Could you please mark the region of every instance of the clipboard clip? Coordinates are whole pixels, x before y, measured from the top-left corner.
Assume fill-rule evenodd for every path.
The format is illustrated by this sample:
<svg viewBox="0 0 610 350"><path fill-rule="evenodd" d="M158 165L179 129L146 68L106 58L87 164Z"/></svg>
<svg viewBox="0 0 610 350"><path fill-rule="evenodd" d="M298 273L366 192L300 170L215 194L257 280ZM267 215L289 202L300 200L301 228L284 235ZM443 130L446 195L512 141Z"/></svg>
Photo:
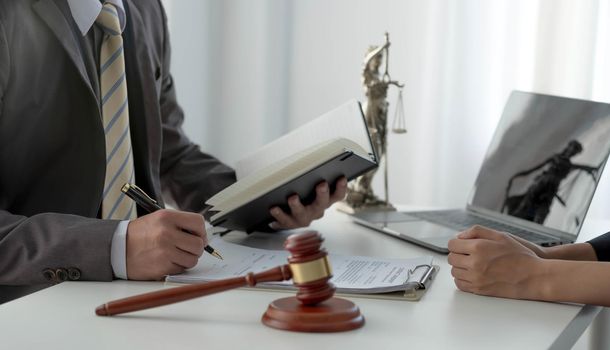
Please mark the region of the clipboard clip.
<svg viewBox="0 0 610 350"><path fill-rule="evenodd" d="M409 287L405 289L404 296L408 298L417 298L417 290L425 290L428 286L433 277L436 267L430 264L423 264L415 266L414 268L408 270L408 275L407 284ZM420 268L424 268L424 267L428 268L425 273L419 281L409 281L410 278L415 271Z"/></svg>

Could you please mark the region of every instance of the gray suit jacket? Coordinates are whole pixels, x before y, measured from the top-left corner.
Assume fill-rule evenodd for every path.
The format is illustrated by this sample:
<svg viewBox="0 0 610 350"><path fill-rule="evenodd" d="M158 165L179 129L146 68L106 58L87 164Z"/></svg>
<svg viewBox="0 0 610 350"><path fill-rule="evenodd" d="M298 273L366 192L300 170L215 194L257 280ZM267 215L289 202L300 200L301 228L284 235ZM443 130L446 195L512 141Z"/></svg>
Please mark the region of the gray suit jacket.
<svg viewBox="0 0 610 350"><path fill-rule="evenodd" d="M105 147L99 100L88 77L85 62L70 23L61 11L56 0L0 0L0 302L57 281L49 276L49 271L69 271L69 279L108 281L113 278L110 260L110 244L117 222L97 219L105 176ZM202 211L206 198L235 181L234 171L214 158L205 154L184 135L182 128L183 114L176 101L174 85L170 73L170 51L165 13L159 1L147 0L124 0L127 14L127 26L123 35L124 39L131 130L137 184L157 199L166 198L183 210Z"/></svg>

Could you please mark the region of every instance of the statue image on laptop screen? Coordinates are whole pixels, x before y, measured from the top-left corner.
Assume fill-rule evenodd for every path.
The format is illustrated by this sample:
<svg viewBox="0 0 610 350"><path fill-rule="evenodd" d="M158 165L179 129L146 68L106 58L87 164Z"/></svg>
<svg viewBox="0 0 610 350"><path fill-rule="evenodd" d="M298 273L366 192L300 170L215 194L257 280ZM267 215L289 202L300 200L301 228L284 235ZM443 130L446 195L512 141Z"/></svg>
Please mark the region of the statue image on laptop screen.
<svg viewBox="0 0 610 350"><path fill-rule="evenodd" d="M610 149L610 109L608 104L598 102L548 95L514 92L507 104L483 163L471 197L471 205L571 234L575 237L581 227L599 180Z"/></svg>
<svg viewBox="0 0 610 350"><path fill-rule="evenodd" d="M502 211L511 215L541 224L543 224L549 214L552 203L556 200L561 206L566 207L574 182L580 174L572 177L572 181L565 181L573 171L582 171L584 175L589 175L594 183L598 181L597 174L602 164L595 166L582 165L573 163L570 159L584 151L582 144L576 140L571 140L561 152L552 156L533 168L519 172L511 177L508 183ZM528 186L524 193L511 195L512 184L517 178L527 176L535 172L539 173ZM581 218L575 216L576 225L580 225ZM560 190L566 193L561 195Z"/></svg>

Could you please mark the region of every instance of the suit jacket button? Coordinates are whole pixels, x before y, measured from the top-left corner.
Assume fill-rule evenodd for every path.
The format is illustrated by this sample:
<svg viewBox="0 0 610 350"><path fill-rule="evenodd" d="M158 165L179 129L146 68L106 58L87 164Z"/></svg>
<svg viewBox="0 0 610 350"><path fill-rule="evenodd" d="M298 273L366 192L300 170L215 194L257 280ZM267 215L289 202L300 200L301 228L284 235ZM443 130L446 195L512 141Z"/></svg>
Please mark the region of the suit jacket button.
<svg viewBox="0 0 610 350"><path fill-rule="evenodd" d="M56 274L54 270L47 268L42 271L42 273L44 277L47 281L55 283L56 281Z"/></svg>
<svg viewBox="0 0 610 350"><path fill-rule="evenodd" d="M81 275L81 273L79 269L77 268L71 267L67 269L68 273L68 276L71 281L75 281L80 279Z"/></svg>
<svg viewBox="0 0 610 350"><path fill-rule="evenodd" d="M59 268L55 270L55 273L57 277L58 282L62 282L67 280L68 278L68 273L66 269L62 268Z"/></svg>

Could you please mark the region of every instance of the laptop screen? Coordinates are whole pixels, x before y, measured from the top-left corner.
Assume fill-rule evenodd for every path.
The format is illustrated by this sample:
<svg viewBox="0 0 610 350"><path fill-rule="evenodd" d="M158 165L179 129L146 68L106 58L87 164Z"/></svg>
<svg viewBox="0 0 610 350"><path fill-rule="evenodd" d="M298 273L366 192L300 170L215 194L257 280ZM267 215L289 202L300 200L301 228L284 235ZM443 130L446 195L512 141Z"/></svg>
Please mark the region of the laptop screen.
<svg viewBox="0 0 610 350"><path fill-rule="evenodd" d="M610 104L538 94L514 91L508 100L470 196L469 205L508 215L572 234L578 234L610 151Z"/></svg>

